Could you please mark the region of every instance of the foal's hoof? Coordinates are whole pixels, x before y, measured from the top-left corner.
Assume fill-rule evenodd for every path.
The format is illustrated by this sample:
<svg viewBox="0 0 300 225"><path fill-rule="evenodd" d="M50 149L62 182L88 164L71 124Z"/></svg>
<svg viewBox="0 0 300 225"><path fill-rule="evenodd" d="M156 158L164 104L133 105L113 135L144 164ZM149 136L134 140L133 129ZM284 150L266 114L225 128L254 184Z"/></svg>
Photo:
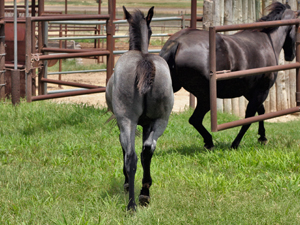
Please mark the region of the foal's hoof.
<svg viewBox="0 0 300 225"><path fill-rule="evenodd" d="M205 144L204 147L205 149L210 150L210 151L214 149L214 145L212 144Z"/></svg>
<svg viewBox="0 0 300 225"><path fill-rule="evenodd" d="M232 142L231 148L234 149L238 149L239 144L233 143Z"/></svg>
<svg viewBox="0 0 300 225"><path fill-rule="evenodd" d="M129 191L129 184L127 183L124 184L124 189L125 193L128 193Z"/></svg>
<svg viewBox="0 0 300 225"><path fill-rule="evenodd" d="M139 198L139 202L141 206L148 206L150 202L150 196L144 195L140 195Z"/></svg>
<svg viewBox="0 0 300 225"><path fill-rule="evenodd" d="M260 137L258 140L259 143L263 145L266 145L268 143L268 139L264 137Z"/></svg>
<svg viewBox="0 0 300 225"><path fill-rule="evenodd" d="M128 211L131 215L132 214L136 212L136 204L134 203L135 204L128 205L127 208L127 213Z"/></svg>

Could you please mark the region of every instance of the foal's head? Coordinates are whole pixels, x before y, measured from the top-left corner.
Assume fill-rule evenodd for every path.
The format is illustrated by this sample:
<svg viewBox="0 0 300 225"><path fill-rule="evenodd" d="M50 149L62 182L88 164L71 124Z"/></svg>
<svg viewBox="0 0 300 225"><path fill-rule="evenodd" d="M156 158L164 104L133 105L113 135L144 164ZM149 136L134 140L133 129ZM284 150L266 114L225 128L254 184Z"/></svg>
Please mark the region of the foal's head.
<svg viewBox="0 0 300 225"><path fill-rule="evenodd" d="M142 53L147 53L150 39L152 33L150 25L150 23L152 19L154 6L150 8L146 17L144 15L140 10L137 10L132 14L129 13L123 5L123 10L126 18L129 24L129 34L130 38L129 43L129 50L138 50L144 52Z"/></svg>
<svg viewBox="0 0 300 225"><path fill-rule="evenodd" d="M260 21L266 21L285 20L294 19L298 17L299 15L299 11L297 12L293 11L288 4L283 4L279 2L274 2L276 3L271 4L268 8L270 12L269 14L261 18ZM285 60L287 61L291 61L295 58L295 54L296 46L295 48L296 38L296 26L294 25L288 25L290 26L285 26L284 34L281 36L286 39L285 40L283 45ZM263 32L270 33L278 29L278 27L270 27L262 30Z"/></svg>

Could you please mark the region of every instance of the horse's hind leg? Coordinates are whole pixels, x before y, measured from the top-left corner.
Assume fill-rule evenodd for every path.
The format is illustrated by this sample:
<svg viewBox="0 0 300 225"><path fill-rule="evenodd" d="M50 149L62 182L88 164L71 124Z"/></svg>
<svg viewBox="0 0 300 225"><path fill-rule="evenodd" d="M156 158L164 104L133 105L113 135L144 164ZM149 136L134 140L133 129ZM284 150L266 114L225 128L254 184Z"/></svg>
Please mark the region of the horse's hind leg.
<svg viewBox="0 0 300 225"><path fill-rule="evenodd" d="M203 125L202 123L205 115L209 110L210 109L209 104L209 102L199 102L199 98L197 98L198 102L196 108L193 113L189 120L189 123L194 126L195 129L200 133L204 140L204 146L205 148L210 150L211 149L214 147L211 134L209 133Z"/></svg>
<svg viewBox="0 0 300 225"><path fill-rule="evenodd" d="M126 181L126 177L128 180L129 188L129 200L128 207L127 205L128 210L135 210L136 206L134 194L134 183L135 175L137 167L137 157L135 151L135 131L137 124L126 118L122 118L118 122L120 130L120 141L122 146L124 157L124 167L123 169L125 177L125 183Z"/></svg>
<svg viewBox="0 0 300 225"><path fill-rule="evenodd" d="M260 136L258 140L260 143L265 144L267 143L267 139L265 135L264 121L260 121L259 124L258 134L260 135ZM257 113L258 111L258 115L261 115L265 113L265 109L263 104L258 108Z"/></svg>
<svg viewBox="0 0 300 225"><path fill-rule="evenodd" d="M150 200L150 193L149 189L152 184L152 180L150 170L151 160L156 147L156 143L158 138L162 135L167 125L167 120L159 119L153 123L149 125L143 127L143 148L141 154L141 161L143 168L143 174L142 187L139 198L139 201L142 206L146 206L149 204Z"/></svg>
<svg viewBox="0 0 300 225"><path fill-rule="evenodd" d="M264 108L261 108L262 103L263 103L266 98L268 94L268 92L264 92L266 93L254 93L253 96L256 96L250 99L248 105L247 104L246 114L245 118L252 117L254 116L256 112L261 113L265 112L264 111ZM233 142L231 146L232 148L237 149L239 145L241 140L251 124L246 124L248 125L243 125L240 131L237 136ZM265 133L263 124L260 124L260 128L259 132L261 132L260 134L264 136L264 132Z"/></svg>

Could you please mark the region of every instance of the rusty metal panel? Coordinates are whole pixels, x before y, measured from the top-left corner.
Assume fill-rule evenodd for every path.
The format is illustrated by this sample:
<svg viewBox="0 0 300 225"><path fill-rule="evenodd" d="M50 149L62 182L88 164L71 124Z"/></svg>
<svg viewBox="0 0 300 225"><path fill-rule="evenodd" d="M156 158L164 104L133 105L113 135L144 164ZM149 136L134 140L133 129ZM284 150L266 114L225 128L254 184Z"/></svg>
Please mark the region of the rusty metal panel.
<svg viewBox="0 0 300 225"><path fill-rule="evenodd" d="M6 70L5 75L5 81L6 85L5 92L5 97L7 98L11 98L12 92L12 70ZM19 85L18 83L19 87L20 97L24 98L25 96L25 71L21 70L19 74L20 78Z"/></svg>
<svg viewBox="0 0 300 225"><path fill-rule="evenodd" d="M11 63L14 61L14 34L13 23L7 22L6 21L5 28L5 34L6 52L6 56L5 61ZM20 64L24 65L25 63L25 40L26 28L26 24L24 23L20 23L18 20L17 31L18 35L17 39L18 57L18 64Z"/></svg>

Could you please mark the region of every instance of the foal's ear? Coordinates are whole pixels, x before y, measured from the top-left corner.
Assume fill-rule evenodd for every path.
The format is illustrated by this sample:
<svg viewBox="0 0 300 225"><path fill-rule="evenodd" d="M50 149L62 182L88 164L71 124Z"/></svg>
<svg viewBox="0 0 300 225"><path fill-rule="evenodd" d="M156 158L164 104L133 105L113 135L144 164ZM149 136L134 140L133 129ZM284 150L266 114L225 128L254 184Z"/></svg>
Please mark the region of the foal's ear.
<svg viewBox="0 0 300 225"><path fill-rule="evenodd" d="M130 13L126 10L125 6L123 6L123 9L126 20L129 22L129 21L132 17Z"/></svg>
<svg viewBox="0 0 300 225"><path fill-rule="evenodd" d="M147 25L149 25L152 19L154 12L154 6L150 8L147 15L146 19L147 23Z"/></svg>

